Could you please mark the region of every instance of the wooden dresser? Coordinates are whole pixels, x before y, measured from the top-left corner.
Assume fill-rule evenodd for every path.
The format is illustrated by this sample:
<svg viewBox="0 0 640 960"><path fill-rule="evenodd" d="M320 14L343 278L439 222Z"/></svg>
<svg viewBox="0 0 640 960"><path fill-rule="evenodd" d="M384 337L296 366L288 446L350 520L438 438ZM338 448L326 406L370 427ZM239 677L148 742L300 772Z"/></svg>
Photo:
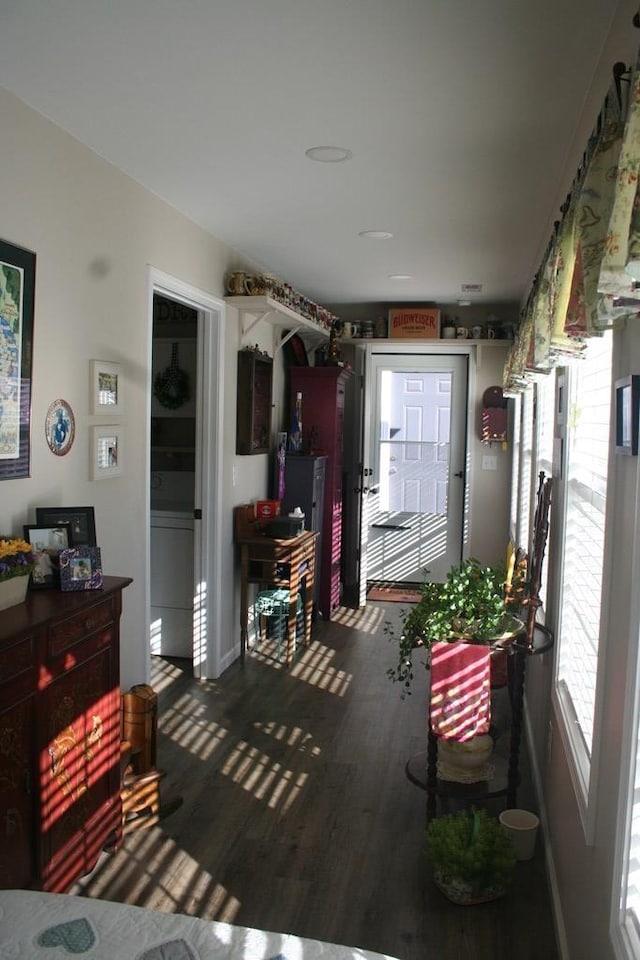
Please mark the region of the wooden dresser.
<svg viewBox="0 0 640 960"><path fill-rule="evenodd" d="M133 581L127 578L106 577L102 590L64 593L54 589L30 591L25 603L0 611L0 886L63 892L94 866L103 848L117 845L121 837L119 631L123 589Z"/></svg>

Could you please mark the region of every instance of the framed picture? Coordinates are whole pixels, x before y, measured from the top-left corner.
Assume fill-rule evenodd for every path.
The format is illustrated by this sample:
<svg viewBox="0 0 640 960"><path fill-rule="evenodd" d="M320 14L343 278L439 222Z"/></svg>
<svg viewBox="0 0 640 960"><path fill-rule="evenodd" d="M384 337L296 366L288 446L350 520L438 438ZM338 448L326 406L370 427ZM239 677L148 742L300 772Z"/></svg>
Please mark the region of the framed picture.
<svg viewBox="0 0 640 960"><path fill-rule="evenodd" d="M60 582L60 575L59 558L62 551L68 549L72 543L72 532L70 523L59 523L50 526L37 524L24 525L24 539L31 544L36 560L36 564L31 575L31 587L36 588L43 588L59 586Z"/></svg>
<svg viewBox="0 0 640 960"><path fill-rule="evenodd" d="M97 480L122 475L122 465L123 427L115 425L95 426L91 428L91 479Z"/></svg>
<svg viewBox="0 0 640 960"><path fill-rule="evenodd" d="M38 507L35 512L37 525L44 526L55 526L59 524L69 523L71 527L71 538L69 546L96 546L96 533L94 507L89 507Z"/></svg>
<svg viewBox="0 0 640 960"><path fill-rule="evenodd" d="M106 361L92 360L90 364L91 400L91 414L96 415L104 414L111 415L122 413L122 377L120 364Z"/></svg>
<svg viewBox="0 0 640 960"><path fill-rule="evenodd" d="M45 421L45 436L51 452L58 456L65 456L71 448L75 437L75 417L69 404L64 399L57 399L49 406Z"/></svg>
<svg viewBox="0 0 640 960"><path fill-rule="evenodd" d="M0 240L0 479L15 479L30 476L30 428L32 355L36 256L31 252Z"/></svg>
<svg viewBox="0 0 640 960"><path fill-rule="evenodd" d="M640 396L640 375L630 375L615 382L616 439L616 453L635 456L638 452L639 406Z"/></svg>
<svg viewBox="0 0 640 960"><path fill-rule="evenodd" d="M61 552L59 560L60 568L60 584L63 591L93 590L102 588L103 582L100 548L87 546L66 549Z"/></svg>

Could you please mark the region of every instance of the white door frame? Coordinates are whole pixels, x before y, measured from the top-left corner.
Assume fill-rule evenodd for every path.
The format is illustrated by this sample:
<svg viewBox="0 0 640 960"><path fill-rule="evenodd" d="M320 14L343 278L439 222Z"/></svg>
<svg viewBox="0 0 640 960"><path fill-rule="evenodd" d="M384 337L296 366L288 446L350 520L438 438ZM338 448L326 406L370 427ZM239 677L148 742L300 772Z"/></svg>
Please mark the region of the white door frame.
<svg viewBox="0 0 640 960"><path fill-rule="evenodd" d="M145 611L146 633L149 643L147 657L150 662L151 613L150 608L150 543L151 419L153 328L153 297L158 294L187 305L198 312L195 487L194 516L201 515L194 523L194 622L193 673L196 678L216 679L221 673L221 627L222 541L220 519L222 515L222 456L224 377L224 301L155 268L148 267L148 315L146 436L147 440L146 473L146 518Z"/></svg>
<svg viewBox="0 0 640 960"><path fill-rule="evenodd" d="M470 477L469 448L469 431L472 420L472 399L475 387L475 367L471 350L468 344L446 343L439 342L422 346L408 345L400 340L394 343L388 342L367 344L364 350L364 380L365 384L364 417L364 468L370 470L372 462L371 444L372 405L375 400L375 384L373 376L373 358L381 354L396 358L400 356L406 357L409 363L418 356L441 356L446 353L455 356L467 356L467 380L466 421L464 439L463 489L462 524L462 538L461 549L463 558L467 555L470 518L469 491ZM363 499L361 515L360 542L359 601L361 606L366 603L367 565L367 538L369 514L365 492ZM364 479L363 486L365 490L372 482L375 486L375 478L370 474Z"/></svg>

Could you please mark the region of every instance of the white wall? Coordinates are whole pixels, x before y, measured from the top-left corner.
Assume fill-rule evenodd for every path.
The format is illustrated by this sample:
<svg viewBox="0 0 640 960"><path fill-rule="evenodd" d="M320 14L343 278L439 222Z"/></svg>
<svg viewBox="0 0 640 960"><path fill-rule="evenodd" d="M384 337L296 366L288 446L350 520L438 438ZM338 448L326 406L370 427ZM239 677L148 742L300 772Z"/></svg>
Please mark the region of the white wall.
<svg viewBox="0 0 640 960"><path fill-rule="evenodd" d="M223 278L228 268L238 265L238 255L9 94L0 89L0 123L3 139L0 197L2 239L37 253L31 433L31 478L0 481L0 531L20 534L24 523L33 522L36 505L94 505L98 540L105 574L134 578L124 595L121 649L122 687L148 679L144 602L148 443L145 418L150 395L149 366L148 267L157 268L216 297L224 297ZM89 481L89 424L97 421L89 416L89 359L113 360L123 365L126 396L122 423L125 429L123 476L100 481ZM224 421L224 502L229 504L263 494L264 458L243 458L238 489L232 489L232 466L235 460L236 353L238 348L238 322L234 311L227 312L224 361L227 384ZM222 651L230 650L238 640L238 619L233 605L234 589L231 507L223 519ZM43 432L48 404L60 396L69 402L76 416L76 439L67 457L56 457L48 449Z"/></svg>

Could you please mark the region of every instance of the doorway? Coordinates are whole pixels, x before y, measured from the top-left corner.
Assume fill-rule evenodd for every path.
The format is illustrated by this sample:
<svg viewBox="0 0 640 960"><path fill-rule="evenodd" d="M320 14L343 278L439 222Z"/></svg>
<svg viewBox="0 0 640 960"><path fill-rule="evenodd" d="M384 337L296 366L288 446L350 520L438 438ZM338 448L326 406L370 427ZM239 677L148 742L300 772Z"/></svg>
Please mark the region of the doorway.
<svg viewBox="0 0 640 960"><path fill-rule="evenodd" d="M465 355L417 355L371 353L367 363L366 465L367 487L363 494L361 553L368 583L421 584L428 572L429 580L443 581L451 566L461 561L463 538L468 360Z"/></svg>
<svg viewBox="0 0 640 960"><path fill-rule="evenodd" d="M148 500L146 608L150 654L191 658L195 678L215 678L220 675L221 508L222 490L221 461L223 397L223 302L153 268L149 274L149 352L151 372L148 403L149 449L147 477Z"/></svg>

